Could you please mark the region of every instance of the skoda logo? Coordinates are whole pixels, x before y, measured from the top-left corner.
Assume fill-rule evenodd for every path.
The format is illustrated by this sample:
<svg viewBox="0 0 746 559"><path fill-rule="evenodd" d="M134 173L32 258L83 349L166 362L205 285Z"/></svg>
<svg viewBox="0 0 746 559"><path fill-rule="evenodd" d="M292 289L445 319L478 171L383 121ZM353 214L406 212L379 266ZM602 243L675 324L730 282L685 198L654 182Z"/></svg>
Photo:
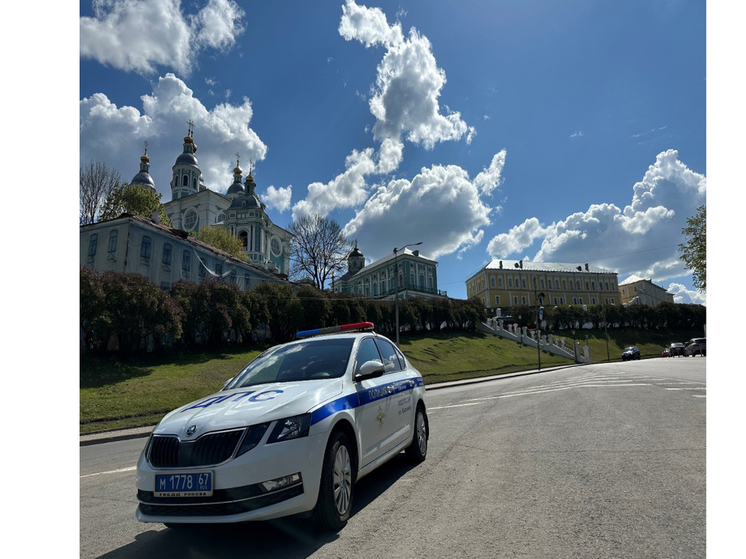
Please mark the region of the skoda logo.
<svg viewBox="0 0 746 559"><path fill-rule="evenodd" d="M195 425L193 425L189 427L186 432L186 435L189 436L193 435L197 428L197 426Z"/></svg>

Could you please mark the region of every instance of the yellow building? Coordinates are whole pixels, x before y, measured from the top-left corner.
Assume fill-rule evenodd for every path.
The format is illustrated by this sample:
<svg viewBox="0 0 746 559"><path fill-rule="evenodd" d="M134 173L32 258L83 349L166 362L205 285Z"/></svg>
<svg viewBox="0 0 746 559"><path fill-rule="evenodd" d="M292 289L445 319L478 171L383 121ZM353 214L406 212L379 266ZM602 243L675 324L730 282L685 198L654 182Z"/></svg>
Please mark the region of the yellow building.
<svg viewBox="0 0 746 559"><path fill-rule="evenodd" d="M665 302L674 303L674 296L663 288L652 283L651 279L645 279L632 275L619 284L622 305L634 305L639 304L653 307Z"/></svg>
<svg viewBox="0 0 746 559"><path fill-rule="evenodd" d="M466 280L467 298L479 297L487 309L520 305L535 305L537 301L544 305L589 305L600 304L619 305L621 301L617 281L617 272L592 266L564 263L530 262L494 259Z"/></svg>

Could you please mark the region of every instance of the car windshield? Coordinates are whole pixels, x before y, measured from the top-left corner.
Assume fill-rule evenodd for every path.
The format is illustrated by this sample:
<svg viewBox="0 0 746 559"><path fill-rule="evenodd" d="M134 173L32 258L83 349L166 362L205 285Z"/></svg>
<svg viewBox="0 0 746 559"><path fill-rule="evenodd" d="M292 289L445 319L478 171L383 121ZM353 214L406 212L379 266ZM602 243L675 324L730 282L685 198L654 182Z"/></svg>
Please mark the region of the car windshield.
<svg viewBox="0 0 746 559"><path fill-rule="evenodd" d="M633 351L637 348L630 346L628 347L626 347L624 351Z"/></svg>
<svg viewBox="0 0 746 559"><path fill-rule="evenodd" d="M354 340L353 338L330 338L310 340L290 345L277 346L260 355L246 366L225 388L230 389L275 382L292 382L340 377L344 375L350 355Z"/></svg>

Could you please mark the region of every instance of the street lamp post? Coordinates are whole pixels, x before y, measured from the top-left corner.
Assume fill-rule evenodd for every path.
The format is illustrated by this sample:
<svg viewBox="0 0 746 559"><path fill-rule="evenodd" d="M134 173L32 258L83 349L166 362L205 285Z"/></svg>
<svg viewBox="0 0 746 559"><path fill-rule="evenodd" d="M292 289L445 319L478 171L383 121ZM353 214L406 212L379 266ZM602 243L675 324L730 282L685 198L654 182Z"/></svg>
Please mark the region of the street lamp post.
<svg viewBox="0 0 746 559"><path fill-rule="evenodd" d="M393 250L395 257L395 308L396 344L399 348L399 320L398 301L399 281L398 258L398 252L403 250L408 247L413 246L417 246L422 244L422 242L416 242L418 243L407 244L400 248L394 248Z"/></svg>

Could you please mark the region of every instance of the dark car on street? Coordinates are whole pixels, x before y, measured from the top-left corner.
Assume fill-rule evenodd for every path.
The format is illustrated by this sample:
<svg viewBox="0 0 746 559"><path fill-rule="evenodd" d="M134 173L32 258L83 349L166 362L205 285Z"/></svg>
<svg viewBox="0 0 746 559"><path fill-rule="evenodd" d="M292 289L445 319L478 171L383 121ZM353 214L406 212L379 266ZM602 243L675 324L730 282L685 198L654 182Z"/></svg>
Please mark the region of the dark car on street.
<svg viewBox="0 0 746 559"><path fill-rule="evenodd" d="M686 346L684 355L687 356L696 356L694 355L706 356L706 338L692 338Z"/></svg>
<svg viewBox="0 0 746 559"><path fill-rule="evenodd" d="M639 349L635 346L626 347L622 353L622 361L633 360L639 360L641 357Z"/></svg>

